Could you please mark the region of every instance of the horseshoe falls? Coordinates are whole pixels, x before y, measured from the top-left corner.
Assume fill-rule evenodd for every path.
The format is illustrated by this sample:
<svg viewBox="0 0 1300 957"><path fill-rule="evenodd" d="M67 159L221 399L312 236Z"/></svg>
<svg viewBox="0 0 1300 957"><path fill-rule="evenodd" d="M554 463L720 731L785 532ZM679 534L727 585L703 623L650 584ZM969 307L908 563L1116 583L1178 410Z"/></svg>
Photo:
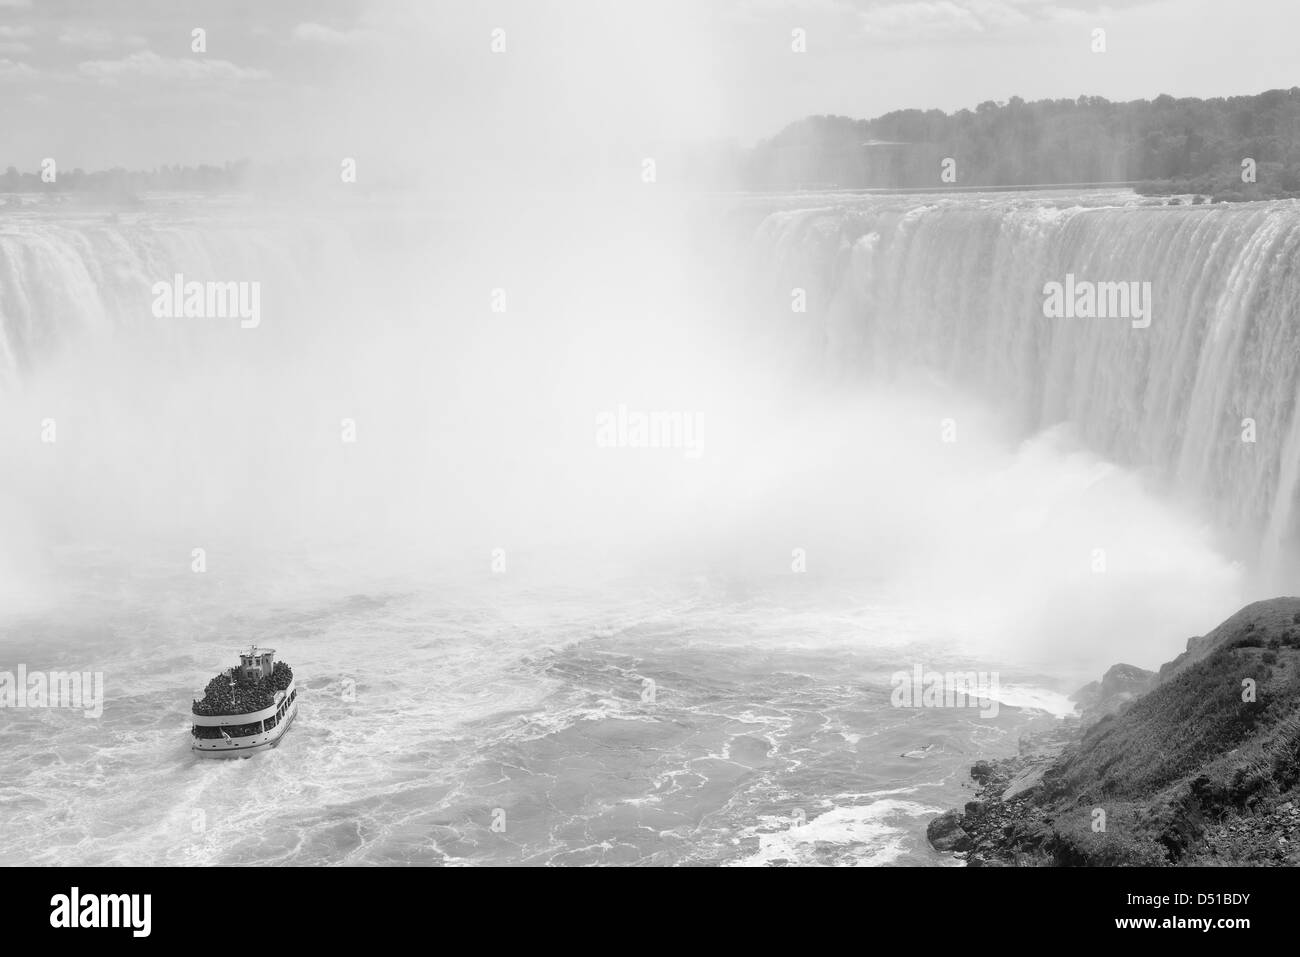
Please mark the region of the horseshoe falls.
<svg viewBox="0 0 1300 957"><path fill-rule="evenodd" d="M838 375L897 376L902 368L930 369L996 403L1025 435L1068 422L1091 449L1149 477L1154 486L1185 501L1211 520L1231 554L1256 566L1264 580L1280 587L1297 570L1297 482L1300 478L1300 206L1293 202L1162 206L1118 197L1001 197L846 201L834 206L773 212L757 226L758 252L771 297L787 299L791 287L807 288L809 316L792 317L800 349L817 351ZM1095 283L1150 283L1150 326L1124 317L1045 317L1045 286L1068 278Z"/></svg>

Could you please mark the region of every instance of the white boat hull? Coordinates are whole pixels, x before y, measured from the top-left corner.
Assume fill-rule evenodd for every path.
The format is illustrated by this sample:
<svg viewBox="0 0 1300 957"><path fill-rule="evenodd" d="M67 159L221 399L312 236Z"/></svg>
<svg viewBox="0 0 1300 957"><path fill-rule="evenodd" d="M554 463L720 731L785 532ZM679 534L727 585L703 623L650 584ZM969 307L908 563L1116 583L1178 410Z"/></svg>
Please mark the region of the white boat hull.
<svg viewBox="0 0 1300 957"><path fill-rule="evenodd" d="M197 756L207 758L243 758L276 747L287 731L297 714L298 704L295 694L282 718L275 727L254 735L228 738L194 738L191 749ZM200 719L199 723L213 726L245 724L264 719L274 714L277 709L273 708L255 715L236 715L224 716L217 721L212 719ZM296 691L295 685L291 684L289 691Z"/></svg>

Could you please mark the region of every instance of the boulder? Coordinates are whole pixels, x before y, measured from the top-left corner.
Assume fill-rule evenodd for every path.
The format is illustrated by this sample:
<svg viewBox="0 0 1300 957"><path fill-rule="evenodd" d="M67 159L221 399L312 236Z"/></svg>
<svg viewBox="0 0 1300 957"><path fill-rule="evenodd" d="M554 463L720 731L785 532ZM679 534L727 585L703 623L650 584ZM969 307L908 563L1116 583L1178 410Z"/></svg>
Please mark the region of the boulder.
<svg viewBox="0 0 1300 957"><path fill-rule="evenodd" d="M971 842L970 835L961 827L962 817L956 810L950 810L932 820L927 827L927 839L937 851L963 851L969 849Z"/></svg>

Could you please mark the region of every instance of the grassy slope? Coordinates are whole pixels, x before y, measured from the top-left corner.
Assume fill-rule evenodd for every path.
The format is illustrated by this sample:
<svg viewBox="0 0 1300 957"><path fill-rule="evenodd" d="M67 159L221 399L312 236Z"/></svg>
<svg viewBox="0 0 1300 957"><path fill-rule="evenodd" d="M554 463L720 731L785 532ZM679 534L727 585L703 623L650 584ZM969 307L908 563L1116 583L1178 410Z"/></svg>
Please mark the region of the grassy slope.
<svg viewBox="0 0 1300 957"><path fill-rule="evenodd" d="M1252 863L1300 864L1300 813L1287 804L1300 802L1295 786L1300 778L1300 598L1279 598L1247 606L1162 670L1160 683L1145 695L1091 727L1045 772L1043 789L1022 802L998 810L1015 819L1002 846L994 835L994 857L1019 861L1027 851L1039 861L1065 864ZM1255 701L1243 700L1243 680L1255 682ZM1105 831L1094 828L1098 808L1106 813Z"/></svg>

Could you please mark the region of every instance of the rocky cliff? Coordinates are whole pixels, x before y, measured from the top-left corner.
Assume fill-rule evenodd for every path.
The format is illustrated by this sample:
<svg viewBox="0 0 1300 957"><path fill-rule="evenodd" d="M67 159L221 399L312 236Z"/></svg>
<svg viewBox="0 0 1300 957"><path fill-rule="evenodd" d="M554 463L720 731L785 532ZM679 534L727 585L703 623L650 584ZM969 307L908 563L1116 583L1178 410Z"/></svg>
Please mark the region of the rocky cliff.
<svg viewBox="0 0 1300 957"><path fill-rule="evenodd" d="M1186 652L1154 673L1119 664L1075 696L1082 716L1025 741L1017 758L975 764L970 775L978 788L977 799L932 821L928 833L934 847L964 856L970 866L1033 865L1109 865L1300 864L1300 612L1300 598L1280 598L1248 605L1205 636L1189 639Z"/></svg>

